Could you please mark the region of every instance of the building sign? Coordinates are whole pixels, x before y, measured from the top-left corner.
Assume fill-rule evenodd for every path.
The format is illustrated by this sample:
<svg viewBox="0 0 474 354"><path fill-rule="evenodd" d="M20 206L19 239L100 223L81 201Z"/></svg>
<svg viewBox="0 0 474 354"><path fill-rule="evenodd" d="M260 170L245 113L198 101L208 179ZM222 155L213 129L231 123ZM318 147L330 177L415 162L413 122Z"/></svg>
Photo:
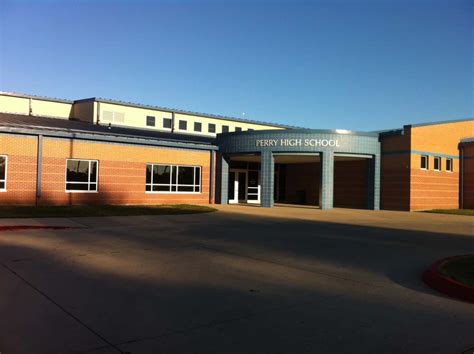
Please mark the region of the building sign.
<svg viewBox="0 0 474 354"><path fill-rule="evenodd" d="M338 139L299 139L259 139L255 141L255 146L258 147L303 147L301 146L308 147L340 147Z"/></svg>

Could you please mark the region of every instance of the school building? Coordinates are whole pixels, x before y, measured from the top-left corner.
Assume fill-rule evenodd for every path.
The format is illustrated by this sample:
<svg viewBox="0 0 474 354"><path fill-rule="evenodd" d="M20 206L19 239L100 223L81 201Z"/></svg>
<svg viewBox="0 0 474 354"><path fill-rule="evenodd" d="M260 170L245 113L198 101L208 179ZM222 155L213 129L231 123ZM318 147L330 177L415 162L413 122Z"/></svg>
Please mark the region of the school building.
<svg viewBox="0 0 474 354"><path fill-rule="evenodd" d="M372 132L308 129L284 125L97 98L70 100L0 92L0 205L147 204L176 204L251 203L270 208L276 203L320 206L323 210L337 207L398 210L411 210L474 208L474 119L407 125L400 129Z"/></svg>

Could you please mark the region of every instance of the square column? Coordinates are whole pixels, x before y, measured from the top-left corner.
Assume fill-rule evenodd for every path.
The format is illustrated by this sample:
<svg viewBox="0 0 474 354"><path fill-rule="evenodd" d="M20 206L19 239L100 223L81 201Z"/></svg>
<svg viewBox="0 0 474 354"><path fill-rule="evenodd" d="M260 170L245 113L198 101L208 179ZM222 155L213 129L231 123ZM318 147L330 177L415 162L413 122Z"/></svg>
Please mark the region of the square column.
<svg viewBox="0 0 474 354"><path fill-rule="evenodd" d="M269 208L273 206L274 202L274 157L271 151L263 151L261 154L261 180L262 184L261 191L261 207L265 207Z"/></svg>
<svg viewBox="0 0 474 354"><path fill-rule="evenodd" d="M227 161L223 155L221 155L220 162L220 182L221 180L220 187L220 203L223 204L228 204L228 195L229 165L228 161Z"/></svg>
<svg viewBox="0 0 474 354"><path fill-rule="evenodd" d="M381 157L380 153L374 156L374 167L373 175L374 173L373 190L373 210L379 210L380 208L380 185L381 163Z"/></svg>
<svg viewBox="0 0 474 354"><path fill-rule="evenodd" d="M320 194L319 196L320 202L320 209L333 209L334 179L334 153L331 151L328 152L324 152L320 154L321 162Z"/></svg>

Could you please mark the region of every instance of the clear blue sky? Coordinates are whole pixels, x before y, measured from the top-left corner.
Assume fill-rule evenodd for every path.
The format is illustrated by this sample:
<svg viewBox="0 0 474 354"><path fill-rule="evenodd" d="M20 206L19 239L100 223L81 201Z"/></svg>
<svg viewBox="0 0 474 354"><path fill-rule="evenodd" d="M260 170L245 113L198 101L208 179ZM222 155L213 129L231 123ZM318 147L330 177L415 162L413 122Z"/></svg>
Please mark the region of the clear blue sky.
<svg viewBox="0 0 474 354"><path fill-rule="evenodd" d="M438 1L423 0L269 1L155 1L22 1L0 0L0 90L72 99L94 96L239 117L245 112L245 118L316 128L339 128L359 130L371 130L400 127L404 124L474 117L473 92L473 1L454 0Z"/></svg>

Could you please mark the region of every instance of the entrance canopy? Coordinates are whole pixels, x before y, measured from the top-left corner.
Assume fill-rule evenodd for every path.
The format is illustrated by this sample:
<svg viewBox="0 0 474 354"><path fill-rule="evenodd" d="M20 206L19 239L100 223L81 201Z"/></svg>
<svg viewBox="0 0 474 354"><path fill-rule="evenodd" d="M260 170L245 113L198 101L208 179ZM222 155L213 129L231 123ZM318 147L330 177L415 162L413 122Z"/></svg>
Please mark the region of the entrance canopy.
<svg viewBox="0 0 474 354"><path fill-rule="evenodd" d="M221 203L227 203L229 199L229 180L230 166L235 166L235 163L256 163L259 167L259 174L260 202L263 207L273 207L275 196L275 164L283 164L319 163L321 169L320 178L320 207L324 209L332 209L334 202L334 161L336 155L338 160L342 159L359 158L367 159L367 163L369 183L367 192L371 200L369 207L375 209L379 209L380 163L380 145L377 133L361 133L342 130L267 130L238 132L219 134L216 140L219 146L221 171L220 172L221 183L220 194ZM238 176L243 181L244 177Z"/></svg>

